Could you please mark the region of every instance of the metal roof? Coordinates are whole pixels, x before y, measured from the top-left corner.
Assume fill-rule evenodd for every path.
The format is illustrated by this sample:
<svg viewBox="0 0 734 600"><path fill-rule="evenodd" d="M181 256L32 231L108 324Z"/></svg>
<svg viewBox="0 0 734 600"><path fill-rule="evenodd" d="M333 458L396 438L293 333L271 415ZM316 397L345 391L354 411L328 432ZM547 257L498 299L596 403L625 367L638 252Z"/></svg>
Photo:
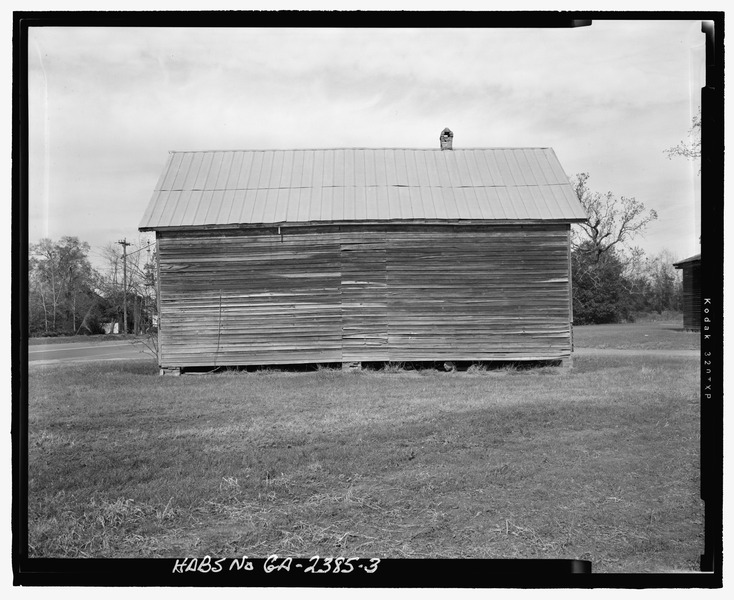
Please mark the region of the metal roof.
<svg viewBox="0 0 734 600"><path fill-rule="evenodd" d="M382 221L454 221L458 220L525 221L529 220L584 221L586 216L552 148L404 149L355 149L193 151L171 152L140 225L141 230L187 227L251 224Z"/></svg>
<svg viewBox="0 0 734 600"><path fill-rule="evenodd" d="M685 265L699 263L700 265L701 259L701 253L677 262L672 265L676 268L681 268Z"/></svg>

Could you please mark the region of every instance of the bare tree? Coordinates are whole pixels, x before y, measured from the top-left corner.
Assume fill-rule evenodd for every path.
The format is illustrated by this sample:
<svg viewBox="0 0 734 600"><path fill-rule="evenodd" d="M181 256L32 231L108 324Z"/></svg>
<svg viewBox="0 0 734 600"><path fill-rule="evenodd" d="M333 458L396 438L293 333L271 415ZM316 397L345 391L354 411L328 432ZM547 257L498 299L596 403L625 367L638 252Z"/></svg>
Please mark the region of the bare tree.
<svg viewBox="0 0 734 600"><path fill-rule="evenodd" d="M632 197L617 198L612 192L600 193L591 191L587 185L589 173L581 173L570 179L574 190L588 217L587 221L579 224L572 232L572 246L575 251L593 255L594 262L598 262L604 254L613 249L618 250L643 232L649 223L658 218L655 210L645 211L645 204ZM632 256L639 252L637 249L630 249Z"/></svg>
<svg viewBox="0 0 734 600"><path fill-rule="evenodd" d="M57 242L45 238L29 246L29 306L43 309L43 327L37 322L31 324L32 329L47 332L77 332L78 316L86 316L90 307L90 295L97 284L97 274L92 268L87 258L89 245L75 237L66 236Z"/></svg>
<svg viewBox="0 0 734 600"><path fill-rule="evenodd" d="M574 316L577 323L603 323L618 322L630 319L636 306L644 291L643 280L637 275L640 265L644 260L644 254L641 249L629 245L631 241L643 232L649 223L658 217L654 210L646 211L643 203L633 198L624 197L618 198L611 191L604 194L591 191L588 185L589 173L580 173L571 179L572 186L587 215L587 221L576 225L571 230Z"/></svg>
<svg viewBox="0 0 734 600"><path fill-rule="evenodd" d="M678 145L671 147L664 151L670 160L674 157L682 157L688 160L692 160L696 161L700 159L701 155L701 110L699 106L698 113L692 119L692 124L687 135L688 141L681 141Z"/></svg>
<svg viewBox="0 0 734 600"><path fill-rule="evenodd" d="M146 316L150 311L150 306L154 306L151 296L150 276L148 266L151 254L155 247L153 241L140 235L138 241L131 244L124 257L121 249L118 244L110 243L103 247L101 252L107 264L103 270L104 292L107 298L113 303L114 317L122 332L122 323L121 316L123 312L124 302L128 302L128 309L133 318L132 331L138 335L145 327L143 313L144 305ZM124 272L127 276L127 281L123 281ZM127 290L127 298L124 291Z"/></svg>

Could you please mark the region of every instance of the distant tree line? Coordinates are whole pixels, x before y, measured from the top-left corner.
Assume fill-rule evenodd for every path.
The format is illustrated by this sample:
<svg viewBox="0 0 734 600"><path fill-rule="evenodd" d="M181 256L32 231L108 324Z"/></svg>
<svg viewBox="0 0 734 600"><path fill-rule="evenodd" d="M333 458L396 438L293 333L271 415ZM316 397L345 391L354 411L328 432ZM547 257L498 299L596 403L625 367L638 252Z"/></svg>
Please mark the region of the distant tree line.
<svg viewBox="0 0 734 600"><path fill-rule="evenodd" d="M571 182L575 192L588 217L588 221L572 227L573 323L580 325L628 322L635 320L635 314L681 310L682 286L680 272L673 267L676 258L667 250L649 258L639 247L630 247L630 242L644 231L648 224L658 218L654 210L646 211L643 203L634 198L616 197L611 191L604 194L591 191L587 185L589 176L586 172L572 178Z"/></svg>
<svg viewBox="0 0 734 600"><path fill-rule="evenodd" d="M643 204L633 198L617 198L610 192L603 194L591 191L587 185L589 174L582 173L573 177L571 181L577 196L588 216L588 222L572 228L572 266L574 322L578 324L601 323L614 323L633 320L636 314L647 312L680 311L682 307L682 290L681 273L672 266L676 258L667 250L649 258L638 248L629 246L629 242L642 233L650 222L658 218L654 210L646 212ZM687 139L663 151L669 159L680 158L700 163L701 157L702 114L700 106L697 113L691 120L691 126L687 133Z"/></svg>
<svg viewBox="0 0 734 600"><path fill-rule="evenodd" d="M74 237L66 236L57 241L45 238L29 246L28 327L30 336L85 335L112 332L125 333L125 309L128 313L127 333L141 333L152 328L155 320L155 292L154 247L142 241L127 252L126 263L127 277L123 278L123 250L111 242L101 251L105 265L98 270L92 267L88 257L90 250L89 244Z"/></svg>

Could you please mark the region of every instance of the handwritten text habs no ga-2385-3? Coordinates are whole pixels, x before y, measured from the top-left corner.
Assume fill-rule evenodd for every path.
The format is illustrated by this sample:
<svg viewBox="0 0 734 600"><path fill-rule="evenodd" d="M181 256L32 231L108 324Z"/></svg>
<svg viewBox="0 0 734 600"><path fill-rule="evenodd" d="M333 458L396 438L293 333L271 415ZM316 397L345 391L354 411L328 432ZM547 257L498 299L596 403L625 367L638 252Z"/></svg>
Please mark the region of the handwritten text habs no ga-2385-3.
<svg viewBox="0 0 734 600"><path fill-rule="evenodd" d="M296 570L306 573L323 574L329 573L340 574L348 574L354 572L375 573L380 562L379 558L339 557L324 557L314 556L307 559L287 557L280 557L276 555L270 555L264 562L262 567L265 573ZM177 559L173 568L173 573L197 572L202 573L214 573L237 570L251 571L255 568L253 562L244 555L241 559L223 558L214 559L208 555L201 558L191 558Z"/></svg>

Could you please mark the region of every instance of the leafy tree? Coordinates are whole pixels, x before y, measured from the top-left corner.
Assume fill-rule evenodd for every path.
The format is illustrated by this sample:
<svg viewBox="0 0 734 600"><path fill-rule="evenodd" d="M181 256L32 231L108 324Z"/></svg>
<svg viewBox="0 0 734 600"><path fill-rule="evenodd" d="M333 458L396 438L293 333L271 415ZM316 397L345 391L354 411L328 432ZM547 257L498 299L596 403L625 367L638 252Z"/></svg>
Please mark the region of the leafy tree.
<svg viewBox="0 0 734 600"><path fill-rule="evenodd" d="M613 248L598 256L593 252L592 242L584 241L572 254L573 308L574 323L578 325L616 323L632 319L635 307L633 287L624 275L625 265Z"/></svg>
<svg viewBox="0 0 734 600"><path fill-rule="evenodd" d="M646 211L643 203L633 198L624 197L618 198L611 192L603 194L591 190L588 185L589 173L579 173L571 181L573 188L588 217L587 221L572 228L572 264L574 319L577 324L594 323L610 323L633 319L634 311L642 305L645 286L645 279L635 276L634 266L642 260L643 253L639 248L629 247L629 242L644 232L648 224L658 217L654 210Z"/></svg>
<svg viewBox="0 0 734 600"><path fill-rule="evenodd" d="M75 237L66 236L57 242L45 238L30 246L29 271L29 326L32 333L76 333L83 329L88 332L93 332L98 327L95 321L95 306L98 300L96 292L97 275L87 259L89 245Z"/></svg>

